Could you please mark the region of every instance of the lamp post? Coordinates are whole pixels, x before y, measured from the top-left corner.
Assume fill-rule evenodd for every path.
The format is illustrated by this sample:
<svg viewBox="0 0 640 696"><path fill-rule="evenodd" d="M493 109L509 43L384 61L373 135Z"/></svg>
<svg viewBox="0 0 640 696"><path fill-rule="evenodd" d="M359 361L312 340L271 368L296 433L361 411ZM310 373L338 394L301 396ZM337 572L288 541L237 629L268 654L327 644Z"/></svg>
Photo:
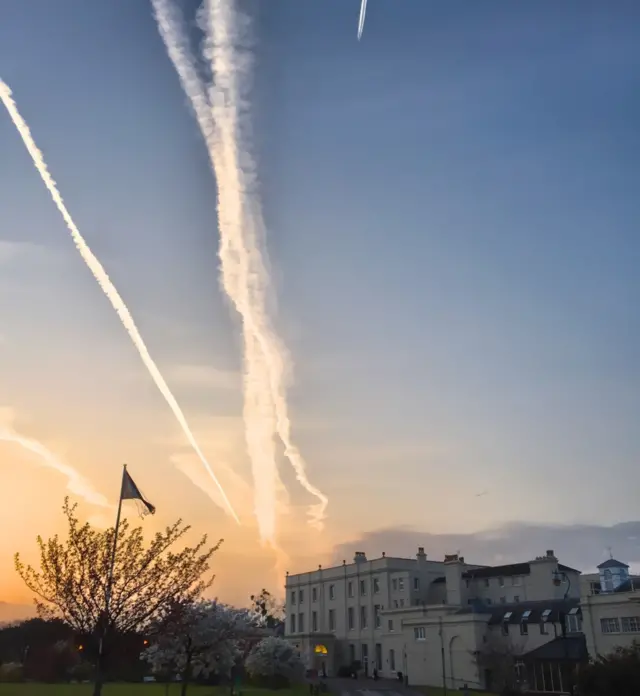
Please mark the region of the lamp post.
<svg viewBox="0 0 640 696"><path fill-rule="evenodd" d="M564 651L565 663L567 667L568 685L568 693L572 694L572 671L569 665L568 645L566 631L566 614L564 606L559 610L559 617L561 624ZM567 585L563 598L563 602L566 602L571 588L571 581L569 576L564 572L556 568L552 574L552 581L555 587L559 587L564 581ZM561 681L562 679L562 670L560 670Z"/></svg>

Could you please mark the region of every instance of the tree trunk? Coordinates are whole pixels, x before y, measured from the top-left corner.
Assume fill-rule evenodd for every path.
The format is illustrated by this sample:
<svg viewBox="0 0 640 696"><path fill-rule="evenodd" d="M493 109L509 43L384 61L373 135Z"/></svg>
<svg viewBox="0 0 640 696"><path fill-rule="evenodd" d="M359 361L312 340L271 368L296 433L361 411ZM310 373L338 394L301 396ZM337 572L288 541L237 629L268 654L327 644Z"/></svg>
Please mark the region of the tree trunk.
<svg viewBox="0 0 640 696"><path fill-rule="evenodd" d="M187 692L188 685L191 674L191 661L192 657L188 653L186 665L182 675L181 696L186 696Z"/></svg>

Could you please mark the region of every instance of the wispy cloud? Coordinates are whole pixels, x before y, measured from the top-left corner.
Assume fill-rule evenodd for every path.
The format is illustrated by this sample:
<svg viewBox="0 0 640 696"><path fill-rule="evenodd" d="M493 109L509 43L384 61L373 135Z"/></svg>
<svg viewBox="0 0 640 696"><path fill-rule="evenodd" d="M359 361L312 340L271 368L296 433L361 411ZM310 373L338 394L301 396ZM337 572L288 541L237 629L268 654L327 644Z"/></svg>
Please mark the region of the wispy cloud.
<svg viewBox="0 0 640 696"><path fill-rule="evenodd" d="M45 257L55 255L54 251L44 246L29 242L4 240L0 239L0 264L8 264L23 260L44 259Z"/></svg>
<svg viewBox="0 0 640 696"><path fill-rule="evenodd" d="M242 387L242 377L240 373L228 370L223 370L204 364L179 364L171 367L167 371L167 375L171 382L177 385L205 389L212 389L232 391L240 391Z"/></svg>

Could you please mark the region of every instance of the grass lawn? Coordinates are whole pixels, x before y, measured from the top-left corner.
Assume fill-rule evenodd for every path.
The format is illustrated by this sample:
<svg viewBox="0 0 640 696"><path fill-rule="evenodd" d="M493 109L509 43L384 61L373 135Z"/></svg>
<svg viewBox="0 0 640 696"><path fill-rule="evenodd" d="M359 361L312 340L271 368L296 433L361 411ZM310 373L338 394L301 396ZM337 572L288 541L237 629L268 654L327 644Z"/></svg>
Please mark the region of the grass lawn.
<svg viewBox="0 0 640 696"><path fill-rule="evenodd" d="M41 684L35 683L13 684L0 683L0 696L92 696L92 684ZM103 687L103 696L165 696L168 692L169 696L179 696L181 685L177 684L171 684L167 692L165 684L108 684ZM254 688L242 688L242 696L305 696L308 692L308 688L302 687L272 691ZM186 696L228 696L230 688L210 687L190 685Z"/></svg>

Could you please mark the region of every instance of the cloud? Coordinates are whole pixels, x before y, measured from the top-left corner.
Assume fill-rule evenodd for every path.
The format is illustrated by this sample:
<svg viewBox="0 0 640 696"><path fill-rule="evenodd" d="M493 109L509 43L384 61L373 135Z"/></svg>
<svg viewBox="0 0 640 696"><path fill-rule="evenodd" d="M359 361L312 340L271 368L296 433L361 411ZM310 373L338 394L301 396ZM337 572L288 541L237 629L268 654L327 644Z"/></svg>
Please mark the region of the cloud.
<svg viewBox="0 0 640 696"><path fill-rule="evenodd" d="M546 549L553 549L561 562L586 572L593 572L596 566L608 557L609 547L616 558L640 569L640 521L629 521L610 526L598 525L540 525L528 523L512 523L487 531L464 534L434 534L418 531L412 528L389 528L366 533L358 538L336 545L333 551L333 560L338 563L344 559L351 560L355 551L364 551L370 558L380 557L384 550L388 556L414 557L418 546L423 546L431 559L442 560L445 553L461 552L468 562L491 565L518 562L525 562L545 553Z"/></svg>
<svg viewBox="0 0 640 696"><path fill-rule="evenodd" d="M166 373L169 380L174 383L182 386L195 387L206 389L214 389L240 391L242 384L242 378L239 372L218 369L211 366L200 364L178 364L168 369Z"/></svg>
<svg viewBox="0 0 640 696"><path fill-rule="evenodd" d="M6 264L27 259L40 259L55 253L49 248L30 242L0 240L0 264Z"/></svg>

